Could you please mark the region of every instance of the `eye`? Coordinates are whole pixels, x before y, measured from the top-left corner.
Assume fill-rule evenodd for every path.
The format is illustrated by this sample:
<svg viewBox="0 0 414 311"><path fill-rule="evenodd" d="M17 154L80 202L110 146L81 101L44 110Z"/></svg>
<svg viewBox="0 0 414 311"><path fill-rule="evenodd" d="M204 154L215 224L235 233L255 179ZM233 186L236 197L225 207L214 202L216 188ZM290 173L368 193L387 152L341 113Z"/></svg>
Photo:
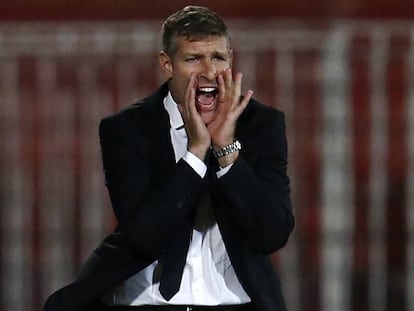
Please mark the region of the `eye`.
<svg viewBox="0 0 414 311"><path fill-rule="evenodd" d="M185 61L188 62L195 62L199 60L199 58L195 56L189 56L185 58Z"/></svg>
<svg viewBox="0 0 414 311"><path fill-rule="evenodd" d="M217 56L214 56L214 60L217 61L227 61L227 59L223 56L219 55L215 55Z"/></svg>

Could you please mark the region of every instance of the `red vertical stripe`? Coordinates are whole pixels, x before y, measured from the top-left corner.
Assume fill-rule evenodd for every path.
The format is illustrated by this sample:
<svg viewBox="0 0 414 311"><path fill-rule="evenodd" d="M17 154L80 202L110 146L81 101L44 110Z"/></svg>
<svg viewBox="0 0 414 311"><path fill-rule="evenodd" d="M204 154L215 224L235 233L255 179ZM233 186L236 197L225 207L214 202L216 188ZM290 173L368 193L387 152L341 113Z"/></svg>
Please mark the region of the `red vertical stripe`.
<svg viewBox="0 0 414 311"><path fill-rule="evenodd" d="M137 95L140 97L147 96L154 91L157 86L158 88L157 74L157 70L159 70L158 57L152 52L141 52L133 56L137 59L133 61L138 65L137 72L137 81L138 85L137 87L142 93Z"/></svg>
<svg viewBox="0 0 414 311"><path fill-rule="evenodd" d="M4 210L5 210L3 194L7 186L5 183L4 173L0 175L0 289L6 281L3 272L4 267L3 263L3 259L5 255L3 249L4 246L2 242L5 238L5 235L3 235L3 223L5 220L5 216ZM3 103L3 107L0 107L0 141L4 142L7 138L5 134L7 130L11 131L13 129L9 129L7 125L10 124L6 120L6 109ZM4 144L0 149L0 172L7 172L3 160L10 156L6 150L5 151ZM4 304L4 295L2 290L0 290L0 310ZM1 83L5 83L1 80L2 74L0 71L0 96L4 95L1 93L2 87Z"/></svg>
<svg viewBox="0 0 414 311"><path fill-rule="evenodd" d="M22 100L20 103L20 109L23 113L23 153L25 156L27 171L32 173L31 178L32 200L31 205L31 229L28 233L31 238L31 252L29 261L31 280L26 280L30 283L31 291L31 303L34 310L39 310L41 302L40 299L42 291L42 287L40 269L40 261L41 251L40 238L41 230L40 231L41 222L40 215L41 201L40 177L42 152L41 147L41 141L42 113L39 109L38 98L38 89L37 66L36 58L28 56L20 59L20 85L23 92Z"/></svg>
<svg viewBox="0 0 414 311"><path fill-rule="evenodd" d="M294 111L293 124L295 128L294 141L295 145L293 158L296 168L296 179L298 183L294 185L298 196L296 202L297 226L296 230L299 256L301 310L320 310L319 280L320 276L320 253L321 249L320 240L320 191L321 147L319 142L320 138L321 112L319 82L321 78L317 75L319 62L319 54L315 52L301 52L295 54L294 72L295 76L294 87Z"/></svg>
<svg viewBox="0 0 414 311"><path fill-rule="evenodd" d="M352 155L354 182L354 224L353 247L353 264L351 302L351 309L355 311L364 311L369 310L368 301L368 225L369 190L370 146L370 91L369 66L370 44L368 37L359 36L353 39L350 56L352 109L353 112L352 129L353 152Z"/></svg>
<svg viewBox="0 0 414 311"><path fill-rule="evenodd" d="M256 82L255 90L253 90L255 93L255 97L264 103L271 106L275 107L277 103L274 97L275 91L275 53L271 49L266 51L261 51L256 53L256 72L255 76Z"/></svg>
<svg viewBox="0 0 414 311"><path fill-rule="evenodd" d="M388 117L386 121L389 125L389 146L387 160L388 190L386 199L387 213L387 253L388 275L387 279L388 285L387 291L388 301L388 310L405 310L406 304L404 284L406 263L406 232L405 223L406 189L407 149L406 116L407 112L405 103L407 94L407 58L409 43L407 38L403 37L392 37L390 44L390 55L387 70Z"/></svg>
<svg viewBox="0 0 414 311"><path fill-rule="evenodd" d="M72 195L73 199L73 204L71 214L73 218L69 220L72 225L72 231L66 233L70 235L71 244L64 246L71 248L72 258L73 265L70 266L74 268L73 274L75 274L81 264L80 252L82 239L80 227L80 189L81 185L80 166L80 145L79 140L80 124L79 119L82 112L82 107L79 106L79 92L77 70L77 68L83 64L76 57L74 60L63 58L56 62L57 68L56 87L64 91L67 90L71 90L72 95L74 98L74 118L65 122L69 122L73 120L73 124L69 128L73 129L73 136L66 134L66 137L73 137L73 141L60 140L59 143L63 145L58 148L61 150L70 150L70 154L72 162L71 165L73 169L73 183L74 186ZM71 181L68 181L68 185L72 183Z"/></svg>
<svg viewBox="0 0 414 311"><path fill-rule="evenodd" d="M69 74L69 82L72 86L75 97L75 103L74 101L75 108L73 122L74 129L72 147L73 152L72 163L74 170L74 194L73 207L74 211L73 216L73 229L72 233L73 237L73 244L72 248L74 261L74 267L75 269L74 274L78 271L83 262L81 256L81 246L83 237L81 227L81 192L82 182L81 159L81 145L82 147L81 138L82 140L81 131L81 120L83 112L83 107L80 106L80 91L78 70L79 63L76 63L66 69Z"/></svg>

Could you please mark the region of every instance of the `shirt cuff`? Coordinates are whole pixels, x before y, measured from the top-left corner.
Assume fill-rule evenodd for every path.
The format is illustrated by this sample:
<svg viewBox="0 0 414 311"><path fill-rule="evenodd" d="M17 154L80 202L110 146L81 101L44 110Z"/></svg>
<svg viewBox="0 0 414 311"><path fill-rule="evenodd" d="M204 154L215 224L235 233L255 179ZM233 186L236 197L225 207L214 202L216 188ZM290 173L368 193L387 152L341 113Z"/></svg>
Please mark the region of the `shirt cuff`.
<svg viewBox="0 0 414 311"><path fill-rule="evenodd" d="M196 172L200 177L204 178L206 174L207 170L207 167L203 161L193 154L191 152L187 151L184 155L183 158Z"/></svg>
<svg viewBox="0 0 414 311"><path fill-rule="evenodd" d="M217 177L220 178L226 174L230 169L232 167L233 163L225 167L221 168L220 169L220 170L216 172Z"/></svg>

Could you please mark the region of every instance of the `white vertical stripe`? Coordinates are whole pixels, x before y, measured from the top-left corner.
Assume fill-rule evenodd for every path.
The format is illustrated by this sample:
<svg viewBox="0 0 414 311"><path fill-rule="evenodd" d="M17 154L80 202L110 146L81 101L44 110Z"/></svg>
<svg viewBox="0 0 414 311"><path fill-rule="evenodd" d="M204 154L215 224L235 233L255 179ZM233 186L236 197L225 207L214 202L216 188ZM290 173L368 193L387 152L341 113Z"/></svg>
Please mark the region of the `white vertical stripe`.
<svg viewBox="0 0 414 311"><path fill-rule="evenodd" d="M294 80L294 60L293 51L286 47L284 49L276 50L277 54L276 67L275 72L276 70L276 90L279 95L277 99L278 107L288 116L293 116L294 110L294 90L293 86Z"/></svg>
<svg viewBox="0 0 414 311"><path fill-rule="evenodd" d="M117 65L119 80L118 78L119 88L119 97L117 100L118 107L122 107L133 103L139 100L139 95L137 89L138 83L137 79L138 69L138 65L135 58L127 58L119 61ZM146 96L150 94L145 94Z"/></svg>
<svg viewBox="0 0 414 311"><path fill-rule="evenodd" d="M408 66L407 70L408 76L407 90L408 94L407 101L407 139L408 157L406 190L407 194L406 210L407 216L407 248L407 279L406 284L407 310L414 310L414 28L411 29L410 46L407 62Z"/></svg>
<svg viewBox="0 0 414 311"><path fill-rule="evenodd" d="M0 93L1 103L0 108L1 118L5 132L1 142L5 157L2 158L1 197L3 209L1 211L1 231L2 261L1 274L2 278L1 287L3 300L0 309L9 309L5 306L13 306L13 310L20 311L25 310L25 302L30 300L31 287L30 276L30 235L27 231L30 226L30 203L32 199L30 188L30 172L24 169L22 162L22 137L25 124L21 124L21 112L19 108L20 93L18 77L19 73L18 59L9 58L2 64L0 74Z"/></svg>
<svg viewBox="0 0 414 311"><path fill-rule="evenodd" d="M243 94L246 90L251 89L255 92L256 80L256 58L257 56L255 52L249 51L244 51L237 54L237 61L238 67L234 69L234 74L238 71L243 73L242 90Z"/></svg>
<svg viewBox="0 0 414 311"><path fill-rule="evenodd" d="M51 58L39 58L37 70L39 85L39 108L41 119L39 123L39 143L41 151L39 183L40 184L39 203L41 242L41 271L43 292L44 298L54 290L62 286L71 279L73 272L73 232L76 232L73 227L74 203L74 174L73 159L74 107L70 94L57 94L56 71L56 62Z"/></svg>
<svg viewBox="0 0 414 311"><path fill-rule="evenodd" d="M277 59L275 64L276 80L275 90L278 92L274 95L275 99L278 93L280 95L277 98L278 107L285 113L289 148L289 154L292 155L295 151L290 147L294 145L294 129L293 125L294 105L293 95L294 71L294 58L291 50L287 49L285 45L285 49L277 50ZM287 246L281 252L281 267L280 272L287 306L289 311L300 311L300 299L298 299L300 292L299 262L296 235L294 230ZM295 176L295 169L294 165L289 165L288 170L291 183L292 195L292 204L295 209L296 203L297 194L295 185L296 181Z"/></svg>
<svg viewBox="0 0 414 311"><path fill-rule="evenodd" d="M99 64L91 61L86 61L81 64L77 73L80 92L80 100L79 104L80 114L80 132L81 156L80 181L81 185L80 194L80 218L81 226L80 230L81 238L81 257L84 261L108 231L106 221L111 213L110 208L106 204L109 200L104 187L104 180L100 150L98 131L99 122L102 117L112 112L110 108L111 98L110 93L97 85Z"/></svg>
<svg viewBox="0 0 414 311"><path fill-rule="evenodd" d="M385 81L386 67L388 55L387 36L384 28L378 26L372 33L372 50L370 60L370 73L371 95L370 103L371 115L371 135L369 195L369 211L368 215L369 223L369 310L376 311L384 311L386 307L386 250L385 227L385 215L386 175L386 156L388 145L386 114L386 102L387 98Z"/></svg>
<svg viewBox="0 0 414 311"><path fill-rule="evenodd" d="M348 57L349 41L348 34L345 29L337 28L330 33L325 44L322 67L322 97L323 125L322 142L323 146L322 163L322 196L321 200L322 226L322 239L321 310L345 311L350 309L350 282L352 255L353 206L353 176L351 166L352 153L351 134L350 128L351 120L349 93L349 78Z"/></svg>

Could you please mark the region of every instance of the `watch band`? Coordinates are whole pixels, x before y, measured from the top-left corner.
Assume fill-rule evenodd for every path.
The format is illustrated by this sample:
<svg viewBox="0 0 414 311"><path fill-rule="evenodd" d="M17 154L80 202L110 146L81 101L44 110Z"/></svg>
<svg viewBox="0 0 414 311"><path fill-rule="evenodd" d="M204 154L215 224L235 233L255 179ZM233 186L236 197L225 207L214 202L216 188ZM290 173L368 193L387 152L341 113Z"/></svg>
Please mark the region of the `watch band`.
<svg viewBox="0 0 414 311"><path fill-rule="evenodd" d="M213 149L212 152L215 158L217 159L227 155L235 152L239 150L241 150L241 143L237 140L234 141L234 142L224 147L217 150Z"/></svg>

